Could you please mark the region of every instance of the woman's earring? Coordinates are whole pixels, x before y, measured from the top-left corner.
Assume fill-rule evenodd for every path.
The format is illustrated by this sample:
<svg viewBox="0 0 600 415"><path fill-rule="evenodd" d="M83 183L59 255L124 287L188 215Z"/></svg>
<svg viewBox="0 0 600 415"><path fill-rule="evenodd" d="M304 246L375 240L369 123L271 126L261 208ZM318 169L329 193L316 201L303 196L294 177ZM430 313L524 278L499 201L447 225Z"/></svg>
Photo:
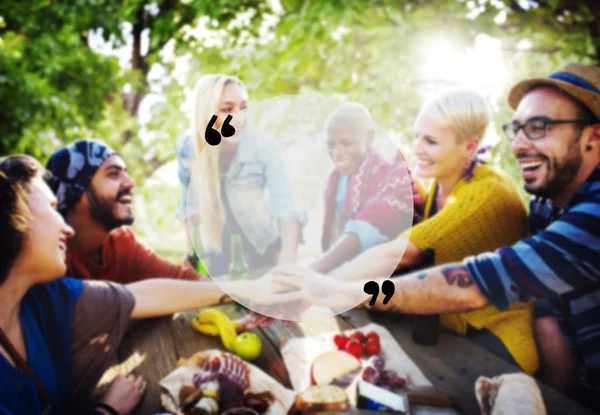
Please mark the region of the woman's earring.
<svg viewBox="0 0 600 415"><path fill-rule="evenodd" d="M588 152L592 150L593 149L592 145L588 144L586 147L586 151L588 151Z"/></svg>

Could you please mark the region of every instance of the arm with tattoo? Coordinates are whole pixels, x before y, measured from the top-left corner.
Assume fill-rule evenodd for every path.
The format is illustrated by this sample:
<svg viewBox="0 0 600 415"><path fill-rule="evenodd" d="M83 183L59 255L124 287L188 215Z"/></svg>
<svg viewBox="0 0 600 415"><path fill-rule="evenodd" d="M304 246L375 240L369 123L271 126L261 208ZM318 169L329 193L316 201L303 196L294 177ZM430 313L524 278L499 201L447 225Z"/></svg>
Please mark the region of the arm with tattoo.
<svg viewBox="0 0 600 415"><path fill-rule="evenodd" d="M405 276L392 278L395 284L395 293L387 305L383 305L383 296L379 296L374 308L383 311L394 311L419 314L434 314L470 310L478 308L488 304L488 300L481 294L471 279L467 268L459 263L434 267L424 271L419 271ZM385 279L381 279L377 281L380 283Z"/></svg>

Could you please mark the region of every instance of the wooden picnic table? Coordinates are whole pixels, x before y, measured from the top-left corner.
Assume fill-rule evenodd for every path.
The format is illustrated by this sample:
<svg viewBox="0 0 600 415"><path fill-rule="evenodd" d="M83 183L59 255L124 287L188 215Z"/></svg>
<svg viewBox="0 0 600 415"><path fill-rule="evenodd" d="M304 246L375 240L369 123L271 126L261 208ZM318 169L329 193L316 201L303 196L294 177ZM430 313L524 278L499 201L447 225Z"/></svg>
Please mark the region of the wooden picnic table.
<svg viewBox="0 0 600 415"><path fill-rule="evenodd" d="M516 367L492 354L478 345L466 339L448 332L442 332L439 343L433 346L422 346L414 343L411 336L412 325L408 316L386 313L368 312L364 310L354 309L340 315L320 321L293 323L287 325L277 322L266 329L255 329L263 343L263 353L254 364L285 386L291 389L288 373L282 360L279 348L281 339L306 336L361 327L371 322L384 326L391 332L395 339L433 385L445 389L453 395L458 412L467 415L480 413L474 392L475 381L481 375L490 377L520 371ZM119 364L111 369L102 381L107 382L118 373L142 375L148 382L147 391L135 414L152 415L163 412L160 403L160 387L157 382L175 369L179 359L188 357L200 351L215 348L224 350L220 338L202 335L191 328L189 321L197 315L197 310L144 322L129 331L121 345L118 354ZM538 382L549 414L589 414L593 413L558 392ZM244 314L247 310L233 305L226 305L221 307L230 317L237 318Z"/></svg>

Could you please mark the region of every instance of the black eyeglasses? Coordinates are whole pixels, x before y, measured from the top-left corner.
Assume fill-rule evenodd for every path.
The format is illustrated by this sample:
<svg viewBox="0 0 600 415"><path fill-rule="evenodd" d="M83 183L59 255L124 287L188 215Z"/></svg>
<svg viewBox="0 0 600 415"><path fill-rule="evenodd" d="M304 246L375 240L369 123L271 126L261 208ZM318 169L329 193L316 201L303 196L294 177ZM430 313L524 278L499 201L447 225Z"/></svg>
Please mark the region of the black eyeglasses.
<svg viewBox="0 0 600 415"><path fill-rule="evenodd" d="M581 125L590 125L594 122L584 119L562 120L557 120L545 117L535 117L522 124L516 121L504 125L503 130L506 137L509 141L513 141L516 137L521 129L522 129L526 137L531 140L535 140L543 138L547 135L548 127L552 125L566 124L571 123Z"/></svg>

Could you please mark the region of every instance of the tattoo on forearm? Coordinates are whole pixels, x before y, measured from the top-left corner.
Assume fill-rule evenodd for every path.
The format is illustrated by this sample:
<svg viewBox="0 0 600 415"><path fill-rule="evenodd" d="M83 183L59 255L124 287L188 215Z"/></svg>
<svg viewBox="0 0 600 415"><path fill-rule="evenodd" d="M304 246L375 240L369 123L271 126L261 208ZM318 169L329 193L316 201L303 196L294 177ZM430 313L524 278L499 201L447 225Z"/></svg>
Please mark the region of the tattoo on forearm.
<svg viewBox="0 0 600 415"><path fill-rule="evenodd" d="M460 288L468 288L473 285L473 283L465 266L459 265L461 266L452 266L442 267L441 271L448 284L453 286L456 281L456 285Z"/></svg>
<svg viewBox="0 0 600 415"><path fill-rule="evenodd" d="M427 276L428 275L427 272L423 272L419 274L415 277L419 280L424 280Z"/></svg>

